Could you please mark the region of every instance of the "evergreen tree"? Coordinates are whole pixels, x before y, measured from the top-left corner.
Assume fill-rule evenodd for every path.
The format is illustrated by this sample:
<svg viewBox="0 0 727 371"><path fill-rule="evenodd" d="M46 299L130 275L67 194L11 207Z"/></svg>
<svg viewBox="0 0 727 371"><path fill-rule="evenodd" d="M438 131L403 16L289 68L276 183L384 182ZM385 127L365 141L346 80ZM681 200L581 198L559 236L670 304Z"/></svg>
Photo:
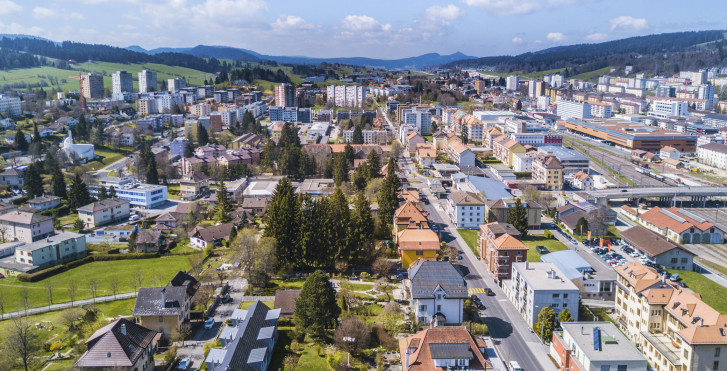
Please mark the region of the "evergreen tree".
<svg viewBox="0 0 727 371"><path fill-rule="evenodd" d="M273 169L274 167L276 156L276 143L272 140L268 140L263 149L261 155L261 159L260 166L265 169Z"/></svg>
<svg viewBox="0 0 727 371"><path fill-rule="evenodd" d="M373 148L369 153L367 157L367 163L369 170L370 174L370 178L375 178L379 177L379 173L381 170L381 162L379 154Z"/></svg>
<svg viewBox="0 0 727 371"><path fill-rule="evenodd" d="M37 127L37 123L35 122L33 122L33 131L34 129L32 141L35 142L40 142L41 140L40 134Z"/></svg>
<svg viewBox="0 0 727 371"><path fill-rule="evenodd" d="M349 172L348 162L346 159L344 154L339 153L335 158L333 165L334 165L333 170L333 176L335 184L338 188L342 183L349 181L348 171Z"/></svg>
<svg viewBox="0 0 727 371"><path fill-rule="evenodd" d="M370 175L370 171L367 163L363 161L356 170L353 176L352 181L353 184L358 190L362 191L366 188Z"/></svg>
<svg viewBox="0 0 727 371"><path fill-rule="evenodd" d="M146 182L149 184L159 184L159 175L158 173L156 159L152 152L149 149L148 154L146 161Z"/></svg>
<svg viewBox="0 0 727 371"><path fill-rule="evenodd" d="M103 146L105 138L104 134L103 125L104 124L100 123L96 126L96 130L94 134L93 142L95 146Z"/></svg>
<svg viewBox="0 0 727 371"><path fill-rule="evenodd" d="M197 123L197 142L199 146L203 146L209 143L209 135L207 131L201 123Z"/></svg>
<svg viewBox="0 0 727 371"><path fill-rule="evenodd" d="M589 227L588 221L583 217L582 217L577 220L575 227L574 233L579 233L577 234L582 235L588 231Z"/></svg>
<svg viewBox="0 0 727 371"><path fill-rule="evenodd" d="M194 156L194 146L191 140L190 139L185 147L184 157L186 158L189 158Z"/></svg>
<svg viewBox="0 0 727 371"><path fill-rule="evenodd" d="M298 218L300 205L291 183L287 177L279 181L271 198L266 217L266 227L264 231L264 237L273 237L277 240L276 249L276 253L279 267L288 266L298 266L301 255L297 248L298 244L299 231Z"/></svg>
<svg viewBox="0 0 727 371"><path fill-rule="evenodd" d="M285 123L282 128L280 138L278 142L278 147L285 148L289 146L293 146L299 148L301 148L300 139L296 130L294 126L288 123Z"/></svg>
<svg viewBox="0 0 727 371"><path fill-rule="evenodd" d="M30 198L33 198L44 195L43 185L43 181L41 176L39 167L40 167L39 163L31 163L28 167L25 173L25 188L27 192L27 196Z"/></svg>
<svg viewBox="0 0 727 371"><path fill-rule="evenodd" d="M137 231L135 230L129 235L128 242L128 249L131 251L135 251L136 249L136 242L138 235Z"/></svg>
<svg viewBox="0 0 727 371"><path fill-rule="evenodd" d="M101 185L98 192L98 199L99 201L107 199L108 197L107 191L105 186L103 185Z"/></svg>
<svg viewBox="0 0 727 371"><path fill-rule="evenodd" d="M508 209L507 222L513 225L521 234L522 238L523 237L527 236L528 230L528 220L527 211L519 198L516 198L514 207Z"/></svg>
<svg viewBox="0 0 727 371"><path fill-rule="evenodd" d="M319 200L315 200L307 196L302 198L299 215L300 234L299 235L299 251L301 251L305 265L316 268L323 268L332 266L334 253L331 250L332 243L327 237L326 229L327 215L329 207L329 198L324 198Z"/></svg>
<svg viewBox="0 0 727 371"><path fill-rule="evenodd" d="M344 148L344 152L343 153L348 165L348 168L353 168L355 156L353 148L350 143L347 142Z"/></svg>
<svg viewBox="0 0 727 371"><path fill-rule="evenodd" d="M326 330L334 327L337 319L340 314L340 309L336 301L336 293L328 277L324 272L317 270L307 278L302 288L300 296L296 300L294 315L294 323L300 332L309 334L315 339L319 341L326 339Z"/></svg>
<svg viewBox="0 0 727 371"><path fill-rule="evenodd" d="M231 219L231 214L233 210L232 204L226 189L224 182L220 182L220 186L217 192L217 199L215 216L215 220L221 223L228 223Z"/></svg>
<svg viewBox="0 0 727 371"><path fill-rule="evenodd" d="M23 152L27 152L29 145L24 133L23 134L22 130L18 130L15 135L14 139L15 143L15 145L19 150Z"/></svg>
<svg viewBox="0 0 727 371"><path fill-rule="evenodd" d="M82 233L84 229L85 226L83 221L82 220L77 218L74 222L73 227L79 232L77 233Z"/></svg>
<svg viewBox="0 0 727 371"><path fill-rule="evenodd" d="M351 248L351 258L355 260L362 259L372 256L372 244L374 233L375 223L369 203L363 192L358 192L354 201L354 208L351 214L350 230Z"/></svg>
<svg viewBox="0 0 727 371"><path fill-rule="evenodd" d="M90 203L90 197L87 185L83 182L79 174L77 173L72 180L68 197L68 204L70 210L75 210L80 207Z"/></svg>
<svg viewBox="0 0 727 371"><path fill-rule="evenodd" d="M326 224L328 231L328 238L333 245L332 250L335 255L335 261L339 261L350 262L351 257L349 233L350 221L350 213L347 200L340 188L336 188L330 199L330 203L328 211L328 220Z"/></svg>
<svg viewBox="0 0 727 371"><path fill-rule="evenodd" d="M242 119L242 123L241 127L243 132L248 132L252 129L254 131L256 124L255 119L251 111L246 110L244 114Z"/></svg>
<svg viewBox="0 0 727 371"><path fill-rule="evenodd" d="M352 143L355 144L364 144L364 139L361 127L361 125L356 125L354 128L352 136Z"/></svg>
<svg viewBox="0 0 727 371"><path fill-rule="evenodd" d="M518 99L517 103L516 104L516 110L518 111L522 111L522 101Z"/></svg>
<svg viewBox="0 0 727 371"><path fill-rule="evenodd" d="M378 196L379 210L379 216L382 224L389 226L393 223L393 216L395 211L398 206L398 192L400 185L399 179L395 172L395 163L393 158L390 158L388 164L387 174L383 182Z"/></svg>
<svg viewBox="0 0 727 371"><path fill-rule="evenodd" d="M541 338L542 341L547 342L551 341L555 324L555 315L551 307L547 306L548 307L543 307L538 315L538 320L533 326L533 330L536 335Z"/></svg>
<svg viewBox="0 0 727 371"><path fill-rule="evenodd" d="M113 185L111 185L108 194L108 198L112 198L110 199L116 198L116 191Z"/></svg>
<svg viewBox="0 0 727 371"><path fill-rule="evenodd" d="M51 182L51 187L53 195L57 196L63 199L67 198L67 193L66 186L65 177L60 167L56 164L52 175Z"/></svg>

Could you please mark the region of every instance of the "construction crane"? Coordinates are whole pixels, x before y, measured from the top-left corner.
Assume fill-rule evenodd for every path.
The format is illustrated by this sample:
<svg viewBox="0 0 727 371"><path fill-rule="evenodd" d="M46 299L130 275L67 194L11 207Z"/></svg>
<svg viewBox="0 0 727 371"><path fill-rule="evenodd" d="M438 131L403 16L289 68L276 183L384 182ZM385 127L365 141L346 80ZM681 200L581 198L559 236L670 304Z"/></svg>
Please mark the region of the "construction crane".
<svg viewBox="0 0 727 371"><path fill-rule="evenodd" d="M67 78L74 79L80 80L79 81L80 102L82 109L84 112L88 112L86 105L85 98L83 92L83 82L84 78L81 73L81 71L79 71L77 77L72 75Z"/></svg>

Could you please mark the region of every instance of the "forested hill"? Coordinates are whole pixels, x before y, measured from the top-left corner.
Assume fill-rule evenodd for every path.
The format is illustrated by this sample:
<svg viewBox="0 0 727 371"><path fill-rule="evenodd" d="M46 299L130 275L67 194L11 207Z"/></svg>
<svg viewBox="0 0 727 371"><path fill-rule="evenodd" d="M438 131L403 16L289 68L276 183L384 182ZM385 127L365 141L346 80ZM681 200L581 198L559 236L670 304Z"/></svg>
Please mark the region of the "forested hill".
<svg viewBox="0 0 727 371"><path fill-rule="evenodd" d="M582 44L556 47L514 56L495 56L457 61L443 65L447 67L476 68L481 67L494 67L498 71L504 72L521 71L526 73L563 68L568 68L572 75L582 72L591 71L609 66L633 65L635 71L654 73L669 73L679 69L690 69L719 64L727 58L727 43L725 39L725 31L719 30L710 31L680 32L635 37L593 44Z"/></svg>
<svg viewBox="0 0 727 371"><path fill-rule="evenodd" d="M226 62L221 62L215 58L205 59L187 54L169 52L152 55L106 45L80 43L67 41L56 43L47 40L28 37L3 37L0 41L0 47L2 51L0 55L0 69L32 67L50 63L42 58L38 58L33 55L38 55L59 60L53 63L62 67L63 63L69 60L75 60L80 62L90 60L119 63L155 63L173 66L180 66L212 73L229 71L232 67Z"/></svg>

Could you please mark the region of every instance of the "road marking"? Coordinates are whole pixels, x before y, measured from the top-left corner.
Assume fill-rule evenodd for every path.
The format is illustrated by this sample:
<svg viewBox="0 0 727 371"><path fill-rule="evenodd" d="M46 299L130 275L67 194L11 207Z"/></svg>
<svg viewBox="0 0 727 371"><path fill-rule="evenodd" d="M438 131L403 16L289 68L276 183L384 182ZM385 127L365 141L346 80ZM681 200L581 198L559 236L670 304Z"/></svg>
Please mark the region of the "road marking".
<svg viewBox="0 0 727 371"><path fill-rule="evenodd" d="M468 290L468 294L472 295L475 294L484 294L486 293L485 288L469 288Z"/></svg>

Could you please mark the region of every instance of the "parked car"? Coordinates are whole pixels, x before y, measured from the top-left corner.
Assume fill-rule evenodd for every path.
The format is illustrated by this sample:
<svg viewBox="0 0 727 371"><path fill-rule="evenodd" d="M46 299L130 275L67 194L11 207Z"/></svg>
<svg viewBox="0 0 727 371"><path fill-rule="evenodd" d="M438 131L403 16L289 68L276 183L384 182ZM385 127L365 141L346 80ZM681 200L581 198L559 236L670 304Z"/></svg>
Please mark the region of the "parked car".
<svg viewBox="0 0 727 371"><path fill-rule="evenodd" d="M669 279L674 282L679 281L680 277L680 275L676 273L674 274L672 274Z"/></svg>
<svg viewBox="0 0 727 371"><path fill-rule="evenodd" d="M179 363L177 367L178 370L184 370L188 369L191 364L191 360L190 357L185 357L179 361Z"/></svg>
<svg viewBox="0 0 727 371"><path fill-rule="evenodd" d="M214 318L209 318L205 321L204 325L205 329L210 329L214 326L215 320L214 322Z"/></svg>
<svg viewBox="0 0 727 371"><path fill-rule="evenodd" d="M140 216L135 214L136 215L132 215L129 217L129 221L136 221L140 219Z"/></svg>
<svg viewBox="0 0 727 371"><path fill-rule="evenodd" d="M395 276L396 278L396 279L400 280L408 278L408 272L404 272L400 273Z"/></svg>
<svg viewBox="0 0 727 371"><path fill-rule="evenodd" d="M487 296L495 296L495 294L493 290L489 288L486 288L485 291Z"/></svg>

